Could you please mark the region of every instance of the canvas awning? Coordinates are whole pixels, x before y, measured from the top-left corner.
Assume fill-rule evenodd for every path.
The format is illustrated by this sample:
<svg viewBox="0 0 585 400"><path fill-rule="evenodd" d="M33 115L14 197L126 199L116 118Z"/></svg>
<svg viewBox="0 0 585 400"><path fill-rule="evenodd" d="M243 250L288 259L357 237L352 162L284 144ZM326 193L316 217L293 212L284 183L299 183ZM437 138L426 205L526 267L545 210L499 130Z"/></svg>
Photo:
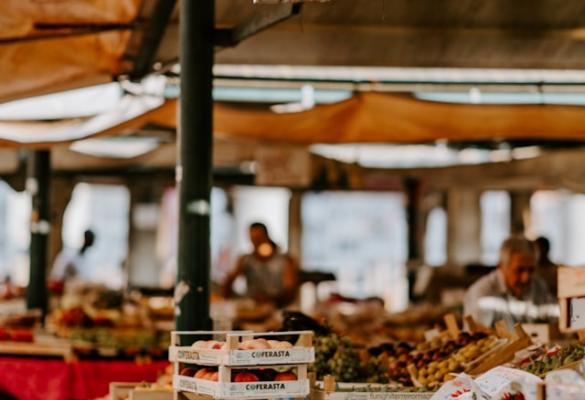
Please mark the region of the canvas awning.
<svg viewBox="0 0 585 400"><path fill-rule="evenodd" d="M214 120L215 132L232 136L267 141L278 141L307 144L318 143L424 143L443 139L456 142L490 140L507 140L530 139L555 140L585 139L585 107L553 105L479 105L444 103L419 100L411 96L371 93L358 93L351 98L335 104L321 105L304 112L277 115L269 110L247 109L221 104L216 104Z"/></svg>
<svg viewBox="0 0 585 400"><path fill-rule="evenodd" d="M109 81L115 76L129 71L130 66L124 64L123 56L128 52L133 29L132 25L140 13L142 0L107 0L42 2L31 0L3 0L0 4L0 102L69 88Z"/></svg>
<svg viewBox="0 0 585 400"><path fill-rule="evenodd" d="M320 143L426 143L442 140L458 142L501 140L585 140L585 106L544 105L479 105L446 103L421 100L407 95L372 93L358 93L348 100L332 104L320 105L303 112L280 114L275 113L265 106L216 103L214 107L214 129L217 137L238 140L248 140L265 143L283 143L305 145ZM10 126L22 130L18 122L0 122L0 140L13 145L50 145L101 136L107 136L131 133L148 125L176 129L177 100L168 100L161 105L154 103L147 107L144 99L134 99L140 107L145 107L144 112L137 115L127 115L129 119L122 119L123 109L117 110L116 117L106 121L106 116L98 116L88 120L60 122L58 131L52 131L50 124L42 122L27 124L31 132L38 131L34 138L25 136L19 137L16 130L12 131Z"/></svg>

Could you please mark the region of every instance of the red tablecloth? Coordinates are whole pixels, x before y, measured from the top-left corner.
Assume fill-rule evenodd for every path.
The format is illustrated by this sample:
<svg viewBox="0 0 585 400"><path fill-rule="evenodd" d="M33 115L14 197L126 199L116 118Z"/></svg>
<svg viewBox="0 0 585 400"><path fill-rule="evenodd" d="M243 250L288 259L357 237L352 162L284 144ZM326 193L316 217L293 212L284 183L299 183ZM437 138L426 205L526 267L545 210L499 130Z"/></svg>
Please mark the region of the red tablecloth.
<svg viewBox="0 0 585 400"><path fill-rule="evenodd" d="M169 363L165 361L158 361L144 365L139 365L132 361L101 361L85 360L69 363L59 360L0 357L0 391L10 394L21 400L88 400L107 395L110 382L126 382L155 381L159 374Z"/></svg>

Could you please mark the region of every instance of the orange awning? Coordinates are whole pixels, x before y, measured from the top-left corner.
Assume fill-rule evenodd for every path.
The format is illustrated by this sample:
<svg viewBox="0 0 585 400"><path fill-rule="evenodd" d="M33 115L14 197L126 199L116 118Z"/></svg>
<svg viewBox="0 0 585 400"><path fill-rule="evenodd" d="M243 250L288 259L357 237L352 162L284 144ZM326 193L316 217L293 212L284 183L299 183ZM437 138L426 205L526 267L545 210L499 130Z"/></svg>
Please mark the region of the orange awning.
<svg viewBox="0 0 585 400"><path fill-rule="evenodd" d="M585 107L579 106L545 105L474 105L432 102L416 99L410 96L373 93L362 93L339 103L318 106L308 111L278 115L265 107L216 103L214 107L214 129L216 136L225 139L237 139L259 141L265 143L290 143L304 145L319 143L426 143L444 139L455 142L495 140L515 140L526 139L549 140L585 140ZM48 145L99 136L110 136L130 133L150 124L171 128L177 128L177 100L168 100L164 104L148 109L142 114L123 120L120 112L106 124L97 124L86 121L70 121L66 123L65 134L58 135L51 131L50 123L29 123L38 133L36 140L18 140L18 135L3 136L2 132L8 132L12 126L25 129L20 123L0 122L0 141L4 138L5 144ZM104 115L93 118L103 122Z"/></svg>
<svg viewBox="0 0 585 400"><path fill-rule="evenodd" d="M335 104L321 105L304 112L285 114L276 114L267 109L247 109L230 105L215 104L214 131L233 137L304 144L323 143L421 143L444 139L452 141L474 141L496 139L508 140L521 139L566 140L585 139L585 107L556 105L479 105L444 103L419 100L411 96L383 94L370 92L357 94L352 98Z"/></svg>

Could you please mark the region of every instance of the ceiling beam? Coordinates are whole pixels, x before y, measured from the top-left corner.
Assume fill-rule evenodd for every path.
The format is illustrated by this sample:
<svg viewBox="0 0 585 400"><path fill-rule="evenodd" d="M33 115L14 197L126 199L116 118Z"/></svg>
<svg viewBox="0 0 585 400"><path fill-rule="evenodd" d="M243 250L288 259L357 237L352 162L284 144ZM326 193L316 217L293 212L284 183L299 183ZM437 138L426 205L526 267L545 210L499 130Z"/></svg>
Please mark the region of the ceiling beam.
<svg viewBox="0 0 585 400"><path fill-rule="evenodd" d="M361 66L497 68L525 68L578 69L585 68L585 29L547 29L439 28L430 27L426 28L347 25L308 23L299 24L296 19L259 34L233 49L227 49L217 56L216 63L235 64Z"/></svg>

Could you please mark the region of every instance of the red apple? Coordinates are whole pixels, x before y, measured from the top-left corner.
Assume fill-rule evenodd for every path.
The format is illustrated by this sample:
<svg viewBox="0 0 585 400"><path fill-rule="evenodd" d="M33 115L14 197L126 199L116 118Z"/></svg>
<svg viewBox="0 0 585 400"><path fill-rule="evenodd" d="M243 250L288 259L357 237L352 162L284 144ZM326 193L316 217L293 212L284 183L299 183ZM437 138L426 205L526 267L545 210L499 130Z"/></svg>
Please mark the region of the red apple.
<svg viewBox="0 0 585 400"><path fill-rule="evenodd" d="M32 330L28 329L14 329L10 331L9 332L10 336L13 341L20 342L33 342L33 334Z"/></svg>
<svg viewBox="0 0 585 400"><path fill-rule="evenodd" d="M201 369L200 369L195 373L194 377L200 379L206 379L205 376L211 372L213 372L211 369L207 368L203 368Z"/></svg>
<svg viewBox="0 0 585 400"><path fill-rule="evenodd" d="M239 383L246 382L258 382L259 378L254 374L249 372L241 372L237 374L236 375L234 381L235 382Z"/></svg>
<svg viewBox="0 0 585 400"><path fill-rule="evenodd" d="M193 368L186 367L188 368L184 368L180 371L180 375L185 376L191 377L195 376L196 372L197 371Z"/></svg>
<svg viewBox="0 0 585 400"><path fill-rule="evenodd" d="M277 381L296 381L297 379L297 375L291 372L284 372L277 374L274 380Z"/></svg>
<svg viewBox="0 0 585 400"><path fill-rule="evenodd" d="M272 369L257 369L259 370L255 370L255 373L259 379L261 381L265 382L274 381L275 378L277 374L278 374L276 370Z"/></svg>

